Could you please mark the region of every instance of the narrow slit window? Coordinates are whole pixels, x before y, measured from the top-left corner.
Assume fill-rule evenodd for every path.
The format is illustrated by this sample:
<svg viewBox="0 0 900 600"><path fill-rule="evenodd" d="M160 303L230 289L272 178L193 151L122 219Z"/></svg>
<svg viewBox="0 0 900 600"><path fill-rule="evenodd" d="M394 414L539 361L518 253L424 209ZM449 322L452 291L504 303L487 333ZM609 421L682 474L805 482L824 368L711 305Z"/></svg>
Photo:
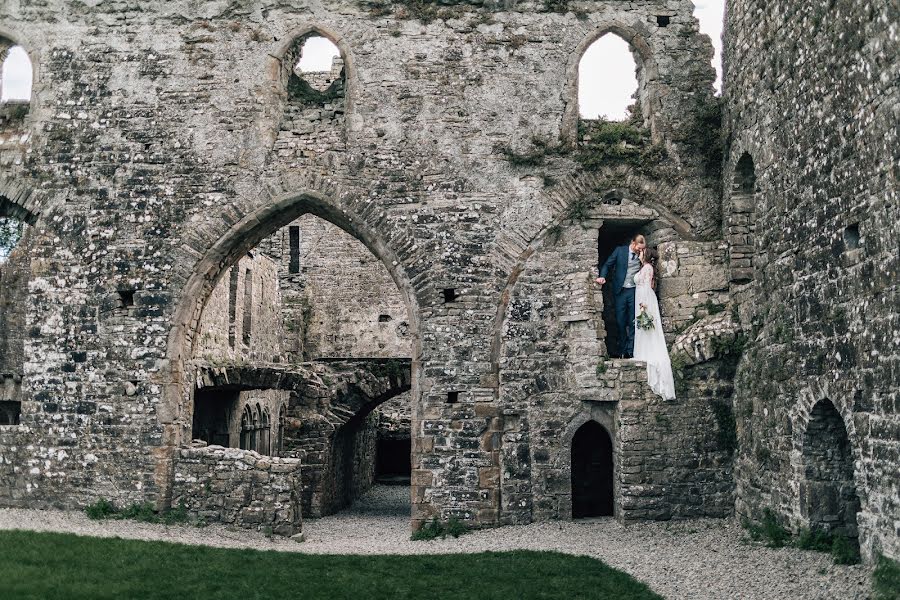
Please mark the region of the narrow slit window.
<svg viewBox="0 0 900 600"><path fill-rule="evenodd" d="M656 17L657 25L660 27L666 27L670 24L671 20L670 16L666 15L658 15Z"/></svg>
<svg viewBox="0 0 900 600"><path fill-rule="evenodd" d="M239 280L239 270L237 264L230 269L229 296L229 345L234 350L236 343L236 308Z"/></svg>
<svg viewBox="0 0 900 600"><path fill-rule="evenodd" d="M252 276L253 274L251 269L245 270L244 289L243 315L242 322L242 338L244 345L249 346L251 341L252 321L252 312L253 280Z"/></svg>
<svg viewBox="0 0 900 600"><path fill-rule="evenodd" d="M455 288L444 288L443 293L444 303L450 303L456 301L458 296Z"/></svg>
<svg viewBox="0 0 900 600"><path fill-rule="evenodd" d="M452 404L456 404L459 400L459 396L460 392L458 391L449 391L447 394L447 403Z"/></svg>
<svg viewBox="0 0 900 600"><path fill-rule="evenodd" d="M300 226L289 226L289 274L296 274L300 272Z"/></svg>

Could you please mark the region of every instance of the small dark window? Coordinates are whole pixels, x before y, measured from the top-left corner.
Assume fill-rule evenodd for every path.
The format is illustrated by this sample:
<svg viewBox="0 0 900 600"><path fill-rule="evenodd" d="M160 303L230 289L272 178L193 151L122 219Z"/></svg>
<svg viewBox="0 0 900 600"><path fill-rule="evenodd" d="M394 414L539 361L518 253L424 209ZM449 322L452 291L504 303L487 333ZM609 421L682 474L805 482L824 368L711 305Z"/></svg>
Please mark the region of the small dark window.
<svg viewBox="0 0 900 600"><path fill-rule="evenodd" d="M447 403L453 404L458 402L459 398L459 391L451 391L447 393Z"/></svg>
<svg viewBox="0 0 900 600"><path fill-rule="evenodd" d="M664 15L658 15L656 18L658 27L665 27L669 25L670 23L670 16Z"/></svg>
<svg viewBox="0 0 900 600"><path fill-rule="evenodd" d="M289 267L289 273L292 274L300 273L300 230L299 226L289 226L289 250L290 254Z"/></svg>
<svg viewBox="0 0 900 600"><path fill-rule="evenodd" d="M453 288L447 288L443 290L444 303L454 302L457 298L457 291Z"/></svg>
<svg viewBox="0 0 900 600"><path fill-rule="evenodd" d="M126 309L130 308L134 306L134 302L135 290L118 290L118 308L122 309Z"/></svg>
<svg viewBox="0 0 900 600"><path fill-rule="evenodd" d="M392 317L390 315L386 314L380 314L378 318L378 322L381 323L386 323L392 321Z"/></svg>
<svg viewBox="0 0 900 600"><path fill-rule="evenodd" d="M21 404L17 401L0 401L0 425L18 425L20 422L20 416Z"/></svg>
<svg viewBox="0 0 900 600"><path fill-rule="evenodd" d="M72 356L72 361L76 363L85 363L87 360L87 352L73 352L71 356Z"/></svg>
<svg viewBox="0 0 900 600"><path fill-rule="evenodd" d="M846 250L854 250L860 248L860 241L859 224L853 224L845 228L843 236Z"/></svg>

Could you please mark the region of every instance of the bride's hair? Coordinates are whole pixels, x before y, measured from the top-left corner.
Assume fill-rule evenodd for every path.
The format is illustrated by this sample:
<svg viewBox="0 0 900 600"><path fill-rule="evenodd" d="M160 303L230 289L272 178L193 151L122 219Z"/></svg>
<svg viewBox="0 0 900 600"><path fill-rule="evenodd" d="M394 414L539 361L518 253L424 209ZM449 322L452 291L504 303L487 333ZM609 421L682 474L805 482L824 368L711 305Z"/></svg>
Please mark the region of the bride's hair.
<svg viewBox="0 0 900 600"><path fill-rule="evenodd" d="M650 264L653 269L653 274L655 280L658 272L658 267L659 255L658 251L654 248L648 246L643 249L642 255L645 264Z"/></svg>

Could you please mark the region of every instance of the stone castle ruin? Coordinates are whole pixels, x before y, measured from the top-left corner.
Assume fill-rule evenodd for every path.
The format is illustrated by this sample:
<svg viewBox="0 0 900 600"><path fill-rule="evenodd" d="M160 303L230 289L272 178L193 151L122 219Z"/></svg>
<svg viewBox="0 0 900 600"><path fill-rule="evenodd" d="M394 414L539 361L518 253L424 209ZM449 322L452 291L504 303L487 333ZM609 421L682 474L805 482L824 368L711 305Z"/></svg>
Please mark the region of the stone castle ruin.
<svg viewBox="0 0 900 600"><path fill-rule="evenodd" d="M770 511L784 526L837 532L858 543L863 556L900 556L900 428L897 146L898 7L838 0L818 7L782 0L732 0L727 6L724 96L713 96L712 48L686 0L451 2L351 0L320 3L27 3L14 0L0 6L0 58L16 44L27 51L35 72L31 101L0 103L0 217L22 231L15 248L0 265L0 505L79 508L101 499L183 507L202 518L289 535L301 531L303 516L331 515L378 481L409 481L413 529L436 517L481 527L608 514L624 521L736 516L757 521ZM661 251L659 299L676 377L678 399L665 402L649 388L643 363L609 357L616 341L609 297L595 283L598 262L637 232ZM582 120L578 107L579 63L587 47L606 34L629 43L639 83L629 121ZM328 38L340 51L330 71L311 73L296 68L307 41Z"/></svg>

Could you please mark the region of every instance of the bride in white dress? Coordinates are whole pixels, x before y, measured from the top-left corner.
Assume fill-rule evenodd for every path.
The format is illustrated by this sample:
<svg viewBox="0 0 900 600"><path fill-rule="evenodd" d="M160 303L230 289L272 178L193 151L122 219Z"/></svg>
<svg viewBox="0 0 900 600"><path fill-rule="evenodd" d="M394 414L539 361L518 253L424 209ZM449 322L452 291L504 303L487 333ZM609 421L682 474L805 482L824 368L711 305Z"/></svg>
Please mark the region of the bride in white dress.
<svg viewBox="0 0 900 600"><path fill-rule="evenodd" d="M635 316L636 320L633 358L647 363L648 382L651 388L666 400L675 400L674 382L670 359L662 329L659 307L655 291L655 275L658 252L649 247L642 250L640 256L642 267L634 279L636 287L635 294Z"/></svg>

